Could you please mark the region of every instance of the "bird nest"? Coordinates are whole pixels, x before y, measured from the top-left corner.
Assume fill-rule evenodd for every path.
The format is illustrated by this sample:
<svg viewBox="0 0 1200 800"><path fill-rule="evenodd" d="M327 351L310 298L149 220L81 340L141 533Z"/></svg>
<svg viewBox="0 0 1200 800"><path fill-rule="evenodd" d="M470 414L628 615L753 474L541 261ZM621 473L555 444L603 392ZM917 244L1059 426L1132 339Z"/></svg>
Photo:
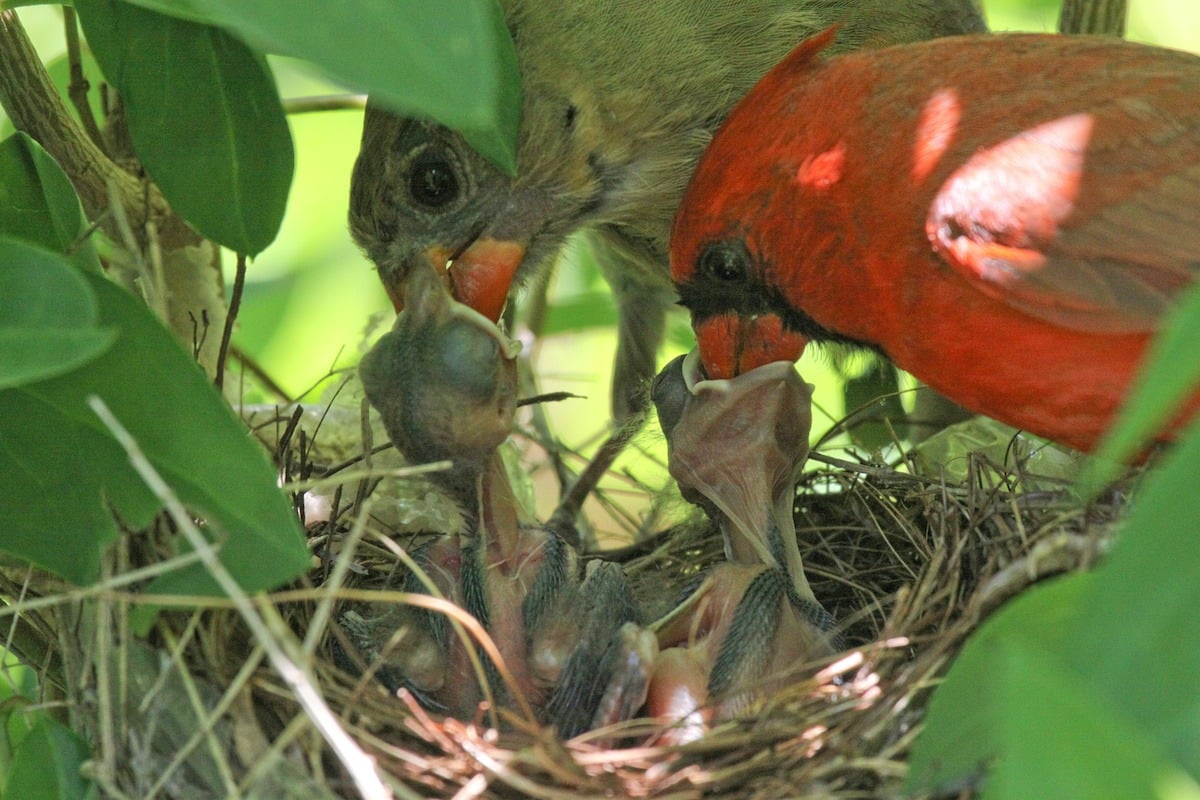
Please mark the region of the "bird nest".
<svg viewBox="0 0 1200 800"><path fill-rule="evenodd" d="M10 641L39 670L48 702L65 704L71 725L94 742L94 774L107 794L132 797L279 796L341 797L359 795L354 773L364 765L329 744L331 725L370 757L397 797L867 797L899 794L930 695L971 632L998 606L1047 576L1087 568L1104 552L1127 501L1117 489L1087 503L1024 472L1021 464L1000 465L972 455L964 479L927 478L878 464L813 463L797 494L795 514L804 563L814 592L841 623L847 649L819 663L802 665L789 689L768 697L742 717L720 724L696 742L675 747L661 744L655 724L645 720L563 741L515 711L482 709L474 720L439 718L402 693L394 697L368 674L352 675L335 660L338 609L354 602L400 602L397 551L412 545L412 534L399 535L371 518L366 488L341 491L327 520L307 526L315 565L306 579L270 598L287 628L307 645L311 681L282 677L235 610L218 603L199 610L179 610L168 597L144 640L130 633L129 603L138 599L114 583L85 597L11 567L3 572L9 597L46 597L21 614ZM621 555L632 585L649 598L662 585L677 587L722 556L718 535L701 524L681 524L651 536ZM160 532L124 538L112 561L113 570L155 561ZM319 473L322 468L283 443L294 473ZM317 692L334 716L318 720L304 692Z"/></svg>

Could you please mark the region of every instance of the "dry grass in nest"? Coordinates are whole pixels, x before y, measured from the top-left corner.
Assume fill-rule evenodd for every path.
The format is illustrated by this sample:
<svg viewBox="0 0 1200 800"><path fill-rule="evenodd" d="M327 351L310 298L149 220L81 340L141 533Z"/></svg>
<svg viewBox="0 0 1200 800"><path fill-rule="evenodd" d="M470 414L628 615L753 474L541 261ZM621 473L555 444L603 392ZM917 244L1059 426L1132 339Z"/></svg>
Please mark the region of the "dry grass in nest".
<svg viewBox="0 0 1200 800"><path fill-rule="evenodd" d="M826 663L805 666L791 689L770 698L744 718L722 724L698 742L675 748L658 745L653 724L641 722L564 743L506 709L498 732L483 713L473 722L434 718L406 697L390 697L369 675L354 677L334 664L331 653L338 607L371 598L394 603L404 597L377 587L397 584L394 547L344 491L346 513L309 529L319 562L304 586L274 597L292 633L310 643L314 683L344 729L379 766L398 797L814 797L863 798L898 794L929 695L972 630L1003 602L1046 576L1087 567L1105 550L1125 501L1118 491L1085 505L1066 491L1022 491L1024 478L978 459L963 484L914 477L884 467L844 464L810 471L798 494L795 519L814 594L841 620L848 649ZM48 701L66 703L70 724L96 742L96 776L112 796L198 797L242 793L259 796L357 796L354 783L236 613L227 607L159 615L146 648L122 625L132 596L113 584L85 599L26 572L4 572L4 592L25 602L12 635L13 648L39 667ZM635 587L680 586L697 570L720 559L720 543L701 526L684 524L656 538L624 564ZM113 568L154 562L161 546L154 535L126 537ZM28 602L46 596L42 608Z"/></svg>

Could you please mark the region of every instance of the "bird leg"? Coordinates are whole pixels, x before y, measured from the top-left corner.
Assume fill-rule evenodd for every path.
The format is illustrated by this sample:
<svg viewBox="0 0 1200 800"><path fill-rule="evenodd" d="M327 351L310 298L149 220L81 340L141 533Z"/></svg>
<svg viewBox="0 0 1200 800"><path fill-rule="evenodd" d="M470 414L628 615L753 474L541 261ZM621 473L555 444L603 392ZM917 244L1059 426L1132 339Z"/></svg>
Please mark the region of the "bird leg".
<svg viewBox="0 0 1200 800"><path fill-rule="evenodd" d="M559 537L526 517L514 493L499 448L513 427L517 395L516 350L490 321L453 300L431 267L411 272L405 286L405 309L394 327L363 360L360 369L367 398L378 410L393 441L411 460L451 460L453 468L432 478L462 504L469 522L460 534L440 537L417 551L417 559L438 591L475 616L492 637L513 681L511 688L500 682L497 666L480 653L487 679L499 703L511 702L515 691L564 736L574 736L600 721L631 716L646 696L652 650L635 625L637 611L624 575L615 564L590 564L581 585L578 553ZM407 642L386 652L386 664L378 673L389 688L409 688L425 706L468 718L484 696L462 642L449 634L444 618L432 612L405 607L391 610L387 622L350 620L356 644L368 639L368 654L385 654L375 643L402 630ZM404 587L410 591L430 591L411 574Z"/></svg>
<svg viewBox="0 0 1200 800"><path fill-rule="evenodd" d="M669 447L669 468L684 497L704 509L722 531L727 562L712 568L674 610L652 625L661 650L650 688L649 713L679 725L670 736L677 742L695 738L713 720L735 715L754 699L794 678L794 665L834 652L833 618L818 604L803 573L792 513L796 482L807 456L811 390L788 363L772 363L726 381L700 380L695 352L670 363L655 380L652 394Z"/></svg>

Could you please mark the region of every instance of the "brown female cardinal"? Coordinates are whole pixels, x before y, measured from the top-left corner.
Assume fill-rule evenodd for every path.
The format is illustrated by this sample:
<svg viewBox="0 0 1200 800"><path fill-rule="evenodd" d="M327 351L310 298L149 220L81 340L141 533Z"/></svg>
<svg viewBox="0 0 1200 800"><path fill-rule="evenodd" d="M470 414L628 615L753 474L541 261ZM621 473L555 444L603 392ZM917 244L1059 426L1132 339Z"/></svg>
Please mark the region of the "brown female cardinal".
<svg viewBox="0 0 1200 800"><path fill-rule="evenodd" d="M1200 269L1200 57L1111 39L1046 35L958 37L820 60L837 35L829 30L798 47L739 103L706 151L680 207L671 244L672 273L684 305L690 308L705 371L712 378L728 377L769 361L797 359L807 342L839 341L874 349L962 406L1077 448L1092 449L1126 395L1151 337Z"/></svg>
<svg viewBox="0 0 1200 800"><path fill-rule="evenodd" d="M354 238L374 262L394 303L402 305L404 281L419 257L452 266L444 274L456 299L497 320L513 287L551 264L572 232L588 230L600 268L615 291L620 328L614 383L614 414L620 419L645 396L643 383L652 376L666 308L673 300L666 258L671 221L697 158L734 102L798 42L835 22L842 26L837 51L986 30L973 0L708 0L503 0L506 21L515 41L524 95L514 176L506 175L469 148L458 134L429 122L398 117L369 104L351 189L350 226Z"/></svg>

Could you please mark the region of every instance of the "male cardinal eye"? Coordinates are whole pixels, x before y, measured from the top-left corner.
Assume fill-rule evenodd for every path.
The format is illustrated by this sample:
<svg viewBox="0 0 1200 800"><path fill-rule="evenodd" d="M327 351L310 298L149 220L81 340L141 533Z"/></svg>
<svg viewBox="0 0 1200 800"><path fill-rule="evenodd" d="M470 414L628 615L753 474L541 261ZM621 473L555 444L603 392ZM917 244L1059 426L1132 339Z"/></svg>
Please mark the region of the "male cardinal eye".
<svg viewBox="0 0 1200 800"><path fill-rule="evenodd" d="M410 193L417 202L431 209L438 209L452 202L458 197L459 183L452 165L445 157L435 152L427 152L417 156L411 167L409 182Z"/></svg>
<svg viewBox="0 0 1200 800"><path fill-rule="evenodd" d="M697 260L698 271L723 282L741 282L749 276L751 269L749 254L740 242L727 241L708 245L700 254Z"/></svg>

